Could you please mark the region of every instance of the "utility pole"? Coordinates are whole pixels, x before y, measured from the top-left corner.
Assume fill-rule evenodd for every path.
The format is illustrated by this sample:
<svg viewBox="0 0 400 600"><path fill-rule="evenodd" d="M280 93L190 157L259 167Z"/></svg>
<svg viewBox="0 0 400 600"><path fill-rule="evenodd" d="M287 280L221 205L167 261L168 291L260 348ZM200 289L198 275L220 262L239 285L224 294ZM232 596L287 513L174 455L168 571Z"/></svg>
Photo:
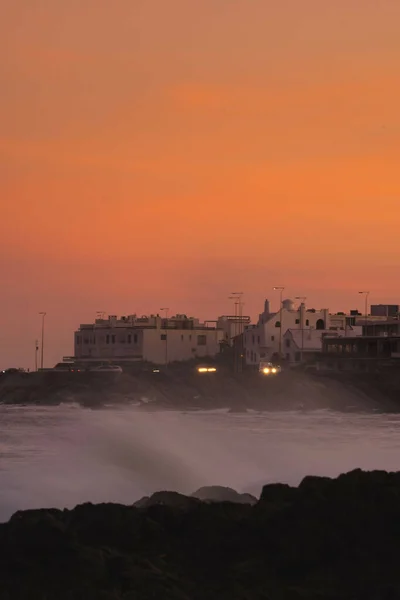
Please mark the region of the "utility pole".
<svg viewBox="0 0 400 600"><path fill-rule="evenodd" d="M279 354L280 360L282 357L282 333L283 329L282 324L283 310L283 292L285 288L284 286L276 286L272 289L275 291L279 291L280 293L280 312L279 310L280 316L280 325L279 346Z"/></svg>
<svg viewBox="0 0 400 600"><path fill-rule="evenodd" d="M38 369L38 357L39 343L37 339L35 342L35 371L39 370Z"/></svg>
<svg viewBox="0 0 400 600"><path fill-rule="evenodd" d="M296 299L301 301L300 310L300 317L301 337L301 363L303 363L304 343L304 316L305 302L307 298L303 296L297 296Z"/></svg>
<svg viewBox="0 0 400 600"><path fill-rule="evenodd" d="M234 343L234 368L235 372L242 372L243 362L243 305L242 300L243 292L232 292L228 299L234 300L235 310L235 335L234 340L237 340Z"/></svg>
<svg viewBox="0 0 400 600"><path fill-rule="evenodd" d="M165 308L160 308L160 311L164 311L165 313L165 362L166 368L168 365L168 335L167 331L168 325L168 320L169 308L167 307L163 307Z"/></svg>
<svg viewBox="0 0 400 600"><path fill-rule="evenodd" d="M40 312L39 315L41 315L42 319L41 336L41 369L43 369L44 349L44 327L46 312Z"/></svg>
<svg viewBox="0 0 400 600"><path fill-rule="evenodd" d="M370 292L368 291L360 291L359 294L365 295L365 333L367 334L368 315L368 300Z"/></svg>

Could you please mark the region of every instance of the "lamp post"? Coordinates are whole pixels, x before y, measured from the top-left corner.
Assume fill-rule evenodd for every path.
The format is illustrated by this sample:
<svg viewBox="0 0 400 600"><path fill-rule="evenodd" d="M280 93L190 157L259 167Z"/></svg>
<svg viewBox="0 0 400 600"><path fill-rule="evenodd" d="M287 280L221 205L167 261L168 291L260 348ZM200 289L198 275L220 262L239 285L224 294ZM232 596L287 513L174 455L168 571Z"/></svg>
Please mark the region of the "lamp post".
<svg viewBox="0 0 400 600"><path fill-rule="evenodd" d="M303 362L304 342L304 314L305 302L307 298L303 296L298 296L294 299L302 301L301 302L300 309L300 315L301 337L301 363Z"/></svg>
<svg viewBox="0 0 400 600"><path fill-rule="evenodd" d="M160 311L164 311L165 313L165 364L167 368L168 362L168 332L167 334L168 320L169 308L167 307L163 307L165 308L160 308Z"/></svg>
<svg viewBox="0 0 400 600"><path fill-rule="evenodd" d="M44 327L46 312L40 312L39 315L41 315L42 319L41 336L41 370L43 369L44 349Z"/></svg>
<svg viewBox="0 0 400 600"><path fill-rule="evenodd" d="M365 333L367 334L368 315L368 300L370 292L368 291L360 291L359 294L364 295L365 295Z"/></svg>
<svg viewBox="0 0 400 600"><path fill-rule="evenodd" d="M285 288L284 286L276 286L272 289L275 291L279 291L280 293L280 312L279 310L280 316L280 322L279 320L280 325L279 346L279 354L280 360L282 357L282 318L283 314L282 310L283 306L283 292Z"/></svg>
<svg viewBox="0 0 400 600"><path fill-rule="evenodd" d="M38 369L38 357L39 343L37 339L35 342L35 371L39 370Z"/></svg>
<svg viewBox="0 0 400 600"><path fill-rule="evenodd" d="M240 372L242 371L242 367L243 341L242 337L243 331L242 325L243 317L243 304L242 300L243 292L232 292L228 299L234 300L235 308L235 337L238 336L238 340L236 342L234 351L235 361L235 371Z"/></svg>

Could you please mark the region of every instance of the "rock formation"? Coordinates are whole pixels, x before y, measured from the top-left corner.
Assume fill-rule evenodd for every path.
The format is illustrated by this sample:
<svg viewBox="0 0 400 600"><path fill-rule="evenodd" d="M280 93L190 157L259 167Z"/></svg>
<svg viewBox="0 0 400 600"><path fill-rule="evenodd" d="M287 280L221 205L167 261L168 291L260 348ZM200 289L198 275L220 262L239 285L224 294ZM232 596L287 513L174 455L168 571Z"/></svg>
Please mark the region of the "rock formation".
<svg viewBox="0 0 400 600"><path fill-rule="evenodd" d="M254 505L231 502L203 502L197 499L167 492L152 496L148 505L141 508L113 504L81 505L72 510L34 510L18 512L7 523L0 525L0 600L313 600L394 600L400 598L400 473L372 472L368 473L357 470L334 479L307 476L296 489L279 483L265 486L258 502Z"/></svg>

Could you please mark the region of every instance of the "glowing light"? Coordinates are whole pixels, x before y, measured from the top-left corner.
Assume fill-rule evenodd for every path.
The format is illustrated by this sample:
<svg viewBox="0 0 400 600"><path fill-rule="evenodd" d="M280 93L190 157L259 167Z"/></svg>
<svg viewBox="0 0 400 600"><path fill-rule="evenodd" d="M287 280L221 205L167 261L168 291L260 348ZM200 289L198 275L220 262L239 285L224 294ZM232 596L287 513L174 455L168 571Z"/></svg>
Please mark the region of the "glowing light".
<svg viewBox="0 0 400 600"><path fill-rule="evenodd" d="M208 368L207 371L210 372L216 372L217 369L215 368Z"/></svg>
<svg viewBox="0 0 400 600"><path fill-rule="evenodd" d="M270 370L269 368L264 368L263 371L264 374L269 374Z"/></svg>
<svg viewBox="0 0 400 600"><path fill-rule="evenodd" d="M198 367L198 371L199 373L203 373L207 372L207 368L201 367L199 369Z"/></svg>
<svg viewBox="0 0 400 600"><path fill-rule="evenodd" d="M277 373L277 369L275 368L273 368L272 371L272 373Z"/></svg>

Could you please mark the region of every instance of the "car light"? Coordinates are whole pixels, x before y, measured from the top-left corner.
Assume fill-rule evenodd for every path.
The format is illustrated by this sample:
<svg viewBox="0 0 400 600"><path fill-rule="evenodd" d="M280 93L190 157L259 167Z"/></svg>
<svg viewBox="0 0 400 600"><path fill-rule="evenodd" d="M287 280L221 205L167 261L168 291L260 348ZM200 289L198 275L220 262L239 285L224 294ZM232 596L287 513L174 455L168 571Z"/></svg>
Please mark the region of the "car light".
<svg viewBox="0 0 400 600"><path fill-rule="evenodd" d="M277 373L277 369L275 368L273 368L272 371L272 373L275 373L273 374Z"/></svg>
<svg viewBox="0 0 400 600"><path fill-rule="evenodd" d="M208 369L203 367L199 367L201 368L198 368L198 372L200 373L204 373L208 371Z"/></svg>
<svg viewBox="0 0 400 600"><path fill-rule="evenodd" d="M217 369L215 368L208 368L207 371L210 372L216 372Z"/></svg>
<svg viewBox="0 0 400 600"><path fill-rule="evenodd" d="M264 368L263 371L264 374L269 374L270 370L269 368Z"/></svg>
<svg viewBox="0 0 400 600"><path fill-rule="evenodd" d="M159 373L160 372L159 369L153 369L153 373Z"/></svg>

